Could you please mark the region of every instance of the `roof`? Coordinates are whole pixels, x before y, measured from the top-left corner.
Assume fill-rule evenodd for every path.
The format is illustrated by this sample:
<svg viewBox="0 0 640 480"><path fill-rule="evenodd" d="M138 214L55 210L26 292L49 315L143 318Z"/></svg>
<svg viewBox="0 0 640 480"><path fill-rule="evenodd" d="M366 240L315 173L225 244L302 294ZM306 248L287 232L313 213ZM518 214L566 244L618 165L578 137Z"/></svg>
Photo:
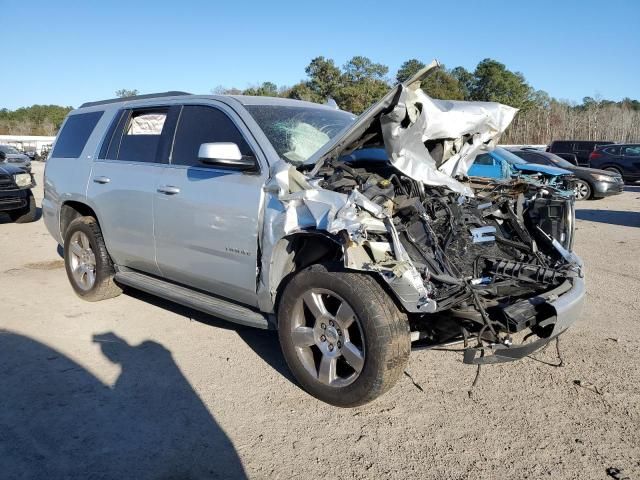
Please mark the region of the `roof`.
<svg viewBox="0 0 640 480"><path fill-rule="evenodd" d="M204 99L221 100L231 98L243 105L272 105L298 107L305 106L317 108L325 108L329 110L336 110L335 106L324 105L316 103L293 99L276 97L258 96L232 95L194 95L186 92L178 91L168 91L165 92L110 99L83 103L79 108L87 108L96 106L120 103L127 103L142 100L156 99L187 96L191 99Z"/></svg>

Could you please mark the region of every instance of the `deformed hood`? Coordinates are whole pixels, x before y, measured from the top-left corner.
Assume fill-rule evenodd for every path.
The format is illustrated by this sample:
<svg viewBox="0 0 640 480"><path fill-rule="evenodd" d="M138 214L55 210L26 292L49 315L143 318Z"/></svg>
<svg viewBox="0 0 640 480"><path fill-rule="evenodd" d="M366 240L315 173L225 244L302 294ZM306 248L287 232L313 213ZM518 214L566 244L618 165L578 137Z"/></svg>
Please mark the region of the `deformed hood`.
<svg viewBox="0 0 640 480"><path fill-rule="evenodd" d="M390 163L404 174L427 185L446 186L452 190L467 195L473 195L470 188L456 180L455 176L464 176L479 152L494 148L498 139L514 118L518 109L497 103L437 100L431 98L419 88L422 80L439 68L439 62L435 61L418 72L410 79L394 87L379 101L358 117L356 121L310 158L308 163L315 163L317 169L323 163L367 145L384 145Z"/></svg>

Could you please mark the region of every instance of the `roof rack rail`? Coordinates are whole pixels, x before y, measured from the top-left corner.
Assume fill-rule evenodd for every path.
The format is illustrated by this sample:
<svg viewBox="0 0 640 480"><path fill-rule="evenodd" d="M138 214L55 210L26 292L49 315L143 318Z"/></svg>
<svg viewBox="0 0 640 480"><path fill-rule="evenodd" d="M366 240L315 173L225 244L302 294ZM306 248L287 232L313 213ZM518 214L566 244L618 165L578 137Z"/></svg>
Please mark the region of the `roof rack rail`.
<svg viewBox="0 0 640 480"><path fill-rule="evenodd" d="M188 92L176 91L167 91L167 92L139 95L128 97L121 97L110 99L98 101L90 102L86 102L82 104L79 108L90 107L100 105L137 100L175 96L192 95Z"/></svg>

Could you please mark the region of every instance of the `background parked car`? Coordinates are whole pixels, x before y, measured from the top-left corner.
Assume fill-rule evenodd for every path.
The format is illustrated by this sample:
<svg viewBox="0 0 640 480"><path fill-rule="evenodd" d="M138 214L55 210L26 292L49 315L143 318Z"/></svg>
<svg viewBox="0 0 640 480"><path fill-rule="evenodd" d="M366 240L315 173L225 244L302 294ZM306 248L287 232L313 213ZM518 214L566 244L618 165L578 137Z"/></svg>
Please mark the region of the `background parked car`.
<svg viewBox="0 0 640 480"><path fill-rule="evenodd" d="M577 166L562 158L552 153L538 151L527 149L513 149L513 153L527 162L537 164L558 167L570 171L576 178L574 182L574 189L577 200L593 199L621 193L624 189L624 183L622 178L619 174L615 172Z"/></svg>
<svg viewBox="0 0 640 480"><path fill-rule="evenodd" d="M20 167L29 172L31 171L31 162L30 158L26 155L17 150L16 148L9 145L0 145L0 152L4 152L4 159L0 163L11 164L15 166Z"/></svg>
<svg viewBox="0 0 640 480"><path fill-rule="evenodd" d="M567 161L573 165L578 166L578 159L575 153L564 153L560 152L553 154Z"/></svg>
<svg viewBox="0 0 640 480"><path fill-rule="evenodd" d="M599 146L612 144L615 142L607 141L587 141L565 140L560 141L552 141L546 151L552 153L567 153L576 154L578 165L589 167L589 156L594 149Z"/></svg>
<svg viewBox="0 0 640 480"><path fill-rule="evenodd" d="M532 178L536 178L545 183L553 184L563 190L573 190L573 177L570 171L556 166L548 166L543 164L529 163L508 150L499 147L491 151L478 155L468 172L468 177L480 177L500 179L506 179L516 176L523 176Z"/></svg>
<svg viewBox="0 0 640 480"><path fill-rule="evenodd" d="M640 144L621 144L600 147L590 154L590 163L592 167L601 169L621 175L625 182L635 182L640 180Z"/></svg>
<svg viewBox="0 0 640 480"><path fill-rule="evenodd" d="M32 174L26 171L22 168L10 163L4 163L3 161L6 154L0 150L0 213L6 213L15 223L26 223L35 221L37 218L37 210L36 203L31 188L35 186L35 181Z"/></svg>

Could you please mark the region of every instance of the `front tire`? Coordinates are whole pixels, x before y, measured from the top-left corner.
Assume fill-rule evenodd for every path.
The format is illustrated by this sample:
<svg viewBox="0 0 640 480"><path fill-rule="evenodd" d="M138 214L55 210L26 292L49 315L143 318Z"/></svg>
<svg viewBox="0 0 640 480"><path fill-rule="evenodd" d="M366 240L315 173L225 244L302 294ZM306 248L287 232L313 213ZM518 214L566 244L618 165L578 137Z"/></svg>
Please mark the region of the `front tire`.
<svg viewBox="0 0 640 480"><path fill-rule="evenodd" d="M586 181L578 179L575 183L574 192L575 192L576 200L580 201L589 199L592 195L592 189L590 185Z"/></svg>
<svg viewBox="0 0 640 480"><path fill-rule="evenodd" d="M377 282L368 275L350 272L333 272L320 265L316 265L295 275L285 288L278 309L278 324L280 343L287 364L302 387L313 396L327 403L342 407L352 407L368 403L384 393L394 385L404 371L410 352L409 325L407 319Z"/></svg>
<svg viewBox="0 0 640 480"><path fill-rule="evenodd" d="M70 223L65 233L64 246L64 252L65 268L70 282L77 295L87 301L99 301L117 296L123 292L114 281L115 272L113 264L107 251L101 231L95 218L90 216L83 216L75 219Z"/></svg>

